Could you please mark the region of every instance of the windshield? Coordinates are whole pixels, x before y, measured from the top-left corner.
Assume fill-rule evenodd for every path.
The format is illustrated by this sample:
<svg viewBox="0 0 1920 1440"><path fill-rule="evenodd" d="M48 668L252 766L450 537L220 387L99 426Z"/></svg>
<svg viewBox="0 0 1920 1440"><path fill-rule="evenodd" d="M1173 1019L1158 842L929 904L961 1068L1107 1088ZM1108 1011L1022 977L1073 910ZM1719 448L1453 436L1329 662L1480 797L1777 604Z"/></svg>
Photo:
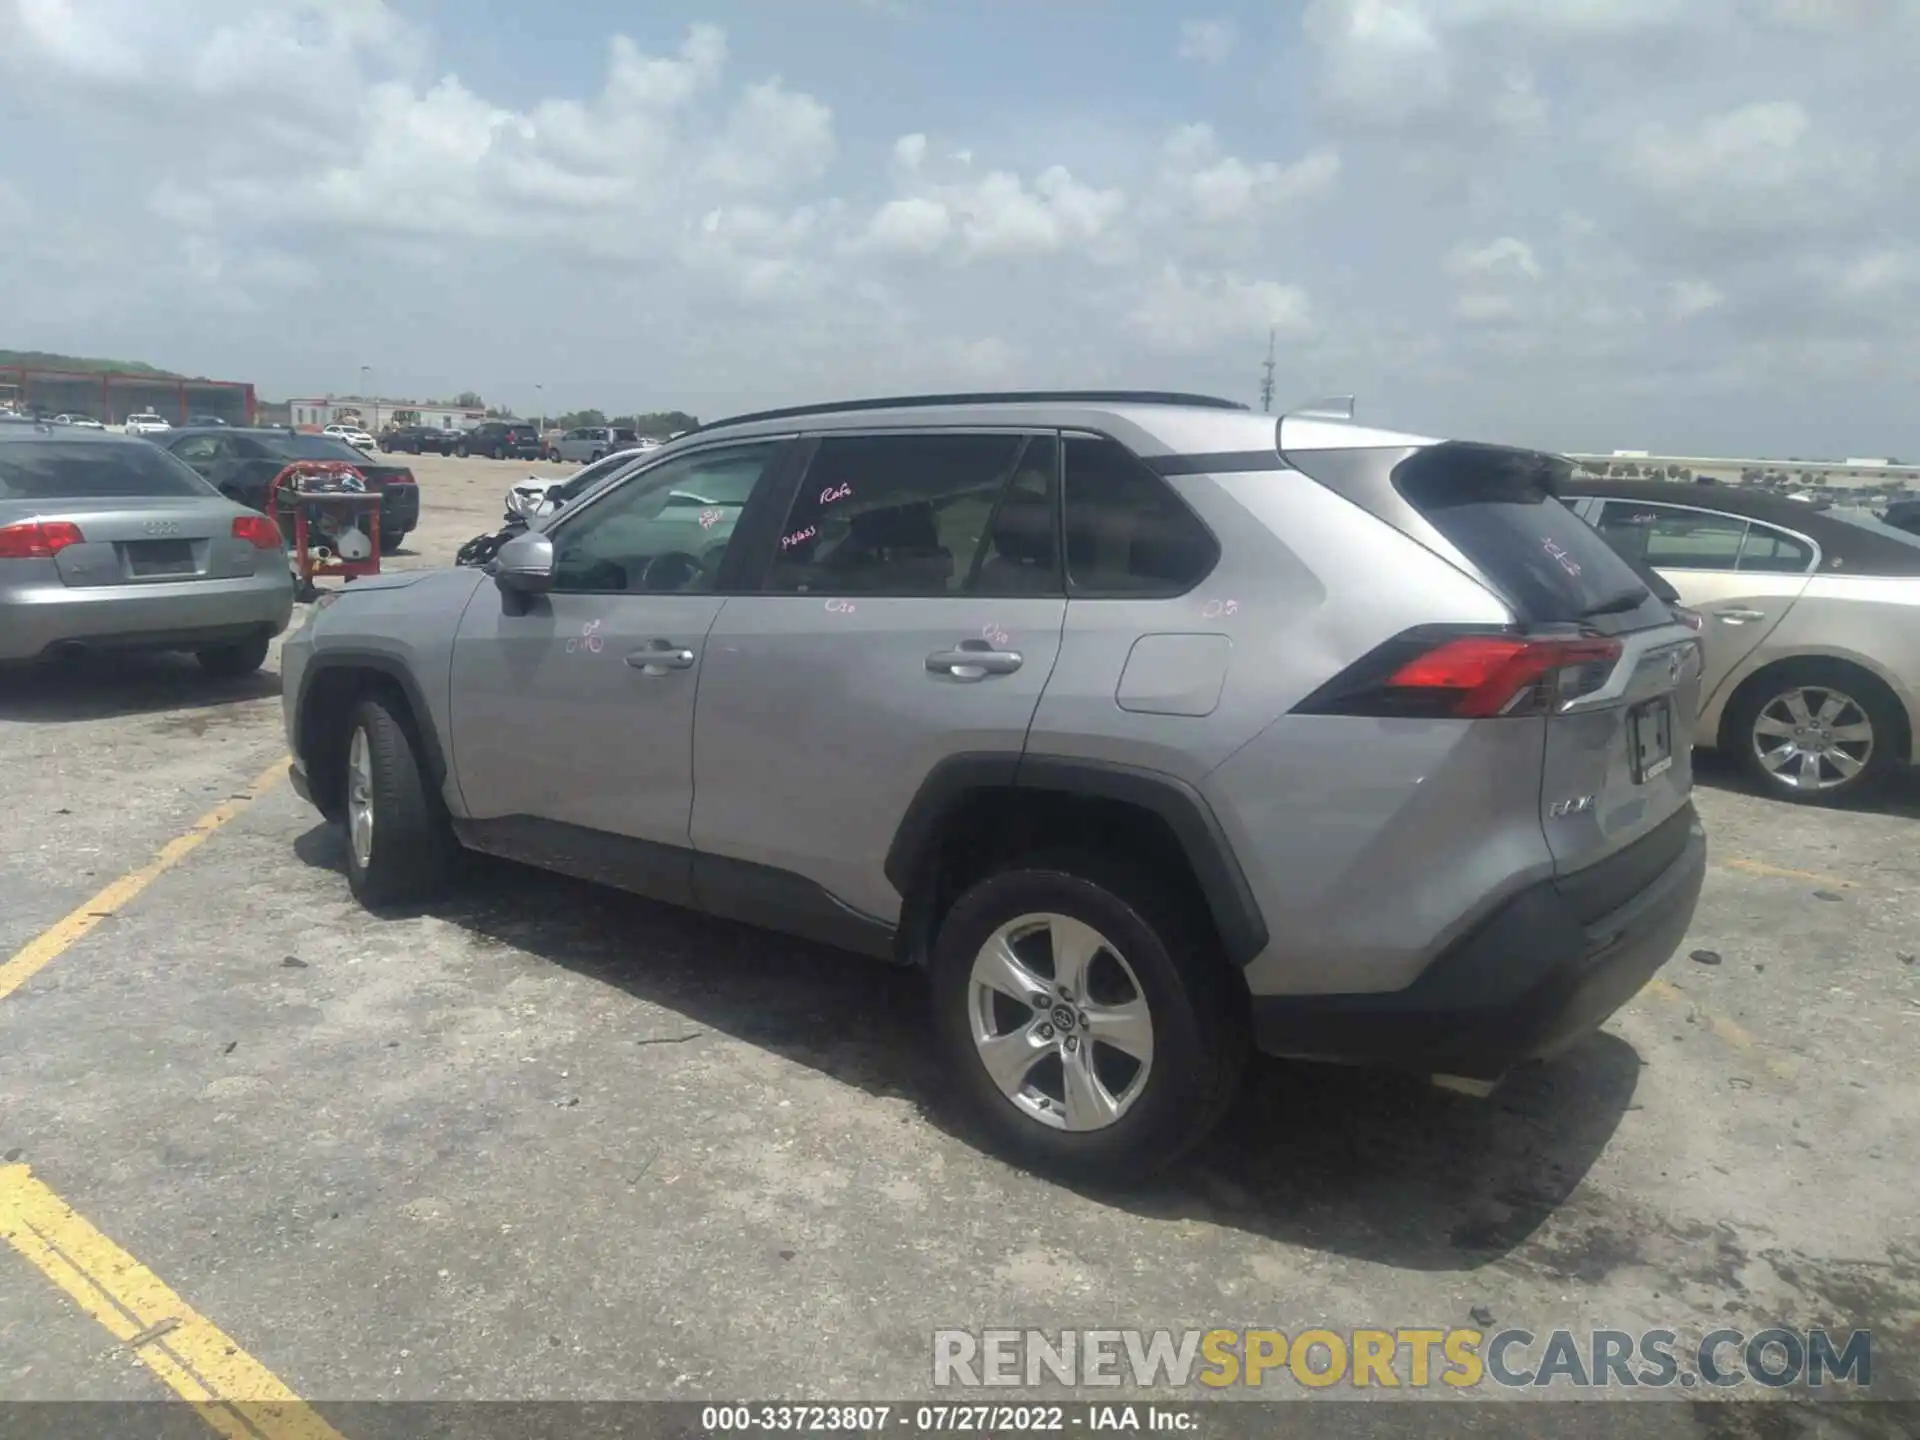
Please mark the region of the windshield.
<svg viewBox="0 0 1920 1440"><path fill-rule="evenodd" d="M219 493L182 462L148 442L88 443L75 440L19 443L0 446L0 500L17 499L43 500L122 497L205 497Z"/></svg>
<svg viewBox="0 0 1920 1440"><path fill-rule="evenodd" d="M348 461L358 464L363 460L359 453L336 438L323 435L289 435L265 439L263 443L274 455L288 459L315 459Z"/></svg>

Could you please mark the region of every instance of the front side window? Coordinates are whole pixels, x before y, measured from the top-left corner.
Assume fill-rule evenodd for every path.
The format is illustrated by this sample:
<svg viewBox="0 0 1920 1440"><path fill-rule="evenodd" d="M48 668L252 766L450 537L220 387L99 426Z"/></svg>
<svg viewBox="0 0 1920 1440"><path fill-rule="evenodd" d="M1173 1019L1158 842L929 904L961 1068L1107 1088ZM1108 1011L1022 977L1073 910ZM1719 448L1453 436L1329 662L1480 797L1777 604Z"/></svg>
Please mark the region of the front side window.
<svg viewBox="0 0 1920 1440"><path fill-rule="evenodd" d="M1064 511L1067 573L1076 594L1147 597L1180 595L1204 578L1218 558L1218 547L1212 535L1167 486L1124 447L1110 440L1072 436L1064 441L1065 467Z"/></svg>
<svg viewBox="0 0 1920 1440"><path fill-rule="evenodd" d="M976 573L976 561L991 538L992 520L1028 440L1012 433L832 436L821 440L783 526L764 587L778 593L912 597L966 593Z"/></svg>
<svg viewBox="0 0 1920 1440"><path fill-rule="evenodd" d="M747 499L765 474L779 441L706 451L667 462L619 483L587 508L555 525L554 590L575 593L705 593L714 590L719 567Z"/></svg>
<svg viewBox="0 0 1920 1440"><path fill-rule="evenodd" d="M1656 568L1735 571L1749 524L1742 518L1701 511L1681 509L1657 503L1608 500L1596 526L1620 554Z"/></svg>

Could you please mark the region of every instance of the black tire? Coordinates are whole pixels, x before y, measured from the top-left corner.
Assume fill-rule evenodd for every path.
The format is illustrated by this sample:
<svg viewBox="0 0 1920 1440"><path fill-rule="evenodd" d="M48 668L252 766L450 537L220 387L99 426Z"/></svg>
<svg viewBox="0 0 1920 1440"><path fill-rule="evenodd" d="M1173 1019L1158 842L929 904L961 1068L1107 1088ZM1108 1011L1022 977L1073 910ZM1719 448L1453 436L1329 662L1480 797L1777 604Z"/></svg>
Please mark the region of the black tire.
<svg viewBox="0 0 1920 1440"><path fill-rule="evenodd" d="M196 652L197 661L208 675L221 679L236 679L255 673L264 665L269 651L271 636L261 634L251 639L233 644L203 649Z"/></svg>
<svg viewBox="0 0 1920 1440"><path fill-rule="evenodd" d="M1071 1180L1113 1183L1136 1180L1164 1167L1208 1137L1235 1096L1249 1047L1245 992L1221 955L1202 916L1144 866L1095 854L1062 853L1026 857L979 881L958 898L942 922L929 965L935 1028L963 1103L994 1149L1029 1169ZM997 929L1025 914L1060 914L1093 926L1132 970L1152 1021L1152 1057L1143 1087L1118 1119L1101 1128L1076 1132L1049 1126L1016 1106L990 1077L975 1045L972 1028L972 968L975 957Z"/></svg>
<svg viewBox="0 0 1920 1440"><path fill-rule="evenodd" d="M1905 720L1895 697L1869 672L1843 661L1812 659L1785 662L1766 669L1743 684L1728 707L1721 729L1721 747L1756 788L1770 797L1796 804L1826 806L1845 804L1879 790L1903 762L1905 747ZM1787 781L1762 761L1757 724L1795 691L1815 691L1843 697L1847 705L1833 722L1851 736L1862 723L1869 728L1868 748L1853 740L1837 741L1836 748L1862 762L1851 776L1840 778L1839 768L1824 760L1816 766L1820 779L1832 782L1815 789Z"/></svg>
<svg viewBox="0 0 1920 1440"><path fill-rule="evenodd" d="M367 908L412 904L432 898L446 883L456 847L444 806L423 772L412 728L394 702L379 693L358 700L350 714L342 810L347 816L347 875L353 895ZM371 837L364 863L354 843L351 818L352 754L355 735L365 732L371 778Z"/></svg>
<svg viewBox="0 0 1920 1440"><path fill-rule="evenodd" d="M597 463L606 456L604 451L595 450L590 453L587 463L591 464Z"/></svg>
<svg viewBox="0 0 1920 1440"><path fill-rule="evenodd" d="M503 460L507 457L507 453L504 447L495 447L491 453L491 458L498 460Z"/></svg>
<svg viewBox="0 0 1920 1440"><path fill-rule="evenodd" d="M546 458L549 463L557 464L562 462L562 457L558 449L553 449L548 452Z"/></svg>
<svg viewBox="0 0 1920 1440"><path fill-rule="evenodd" d="M469 448L463 444L456 447L456 454L458 458L468 458L470 454Z"/></svg>
<svg viewBox="0 0 1920 1440"><path fill-rule="evenodd" d="M379 541L381 553L383 557L398 551L408 532L403 529L392 529L381 527Z"/></svg>

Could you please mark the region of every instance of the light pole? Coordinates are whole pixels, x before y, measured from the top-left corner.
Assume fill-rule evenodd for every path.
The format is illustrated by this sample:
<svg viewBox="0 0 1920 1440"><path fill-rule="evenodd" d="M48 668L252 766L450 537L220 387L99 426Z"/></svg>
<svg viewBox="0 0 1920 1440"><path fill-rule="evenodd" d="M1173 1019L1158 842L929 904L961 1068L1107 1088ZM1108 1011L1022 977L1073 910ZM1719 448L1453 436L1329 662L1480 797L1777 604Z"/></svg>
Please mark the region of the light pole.
<svg viewBox="0 0 1920 1440"><path fill-rule="evenodd" d="M537 407L539 411L537 426L540 432L544 435L545 426L543 384L536 383Z"/></svg>
<svg viewBox="0 0 1920 1440"><path fill-rule="evenodd" d="M359 369L361 377L361 390L363 399L371 399L369 388L370 365L361 365ZM373 433L377 434L379 425L378 402L373 400L373 422L371 428Z"/></svg>

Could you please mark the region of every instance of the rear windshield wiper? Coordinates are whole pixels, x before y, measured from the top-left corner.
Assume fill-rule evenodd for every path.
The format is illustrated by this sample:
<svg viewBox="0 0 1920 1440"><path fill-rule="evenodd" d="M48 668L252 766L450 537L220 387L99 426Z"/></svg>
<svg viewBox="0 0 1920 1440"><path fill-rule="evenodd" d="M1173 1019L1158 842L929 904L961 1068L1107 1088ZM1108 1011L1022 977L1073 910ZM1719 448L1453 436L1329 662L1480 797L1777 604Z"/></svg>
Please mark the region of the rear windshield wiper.
<svg viewBox="0 0 1920 1440"><path fill-rule="evenodd" d="M1591 605L1581 612L1580 618L1585 619L1628 612L1638 608L1652 596L1652 591L1644 587L1631 591L1625 591Z"/></svg>

